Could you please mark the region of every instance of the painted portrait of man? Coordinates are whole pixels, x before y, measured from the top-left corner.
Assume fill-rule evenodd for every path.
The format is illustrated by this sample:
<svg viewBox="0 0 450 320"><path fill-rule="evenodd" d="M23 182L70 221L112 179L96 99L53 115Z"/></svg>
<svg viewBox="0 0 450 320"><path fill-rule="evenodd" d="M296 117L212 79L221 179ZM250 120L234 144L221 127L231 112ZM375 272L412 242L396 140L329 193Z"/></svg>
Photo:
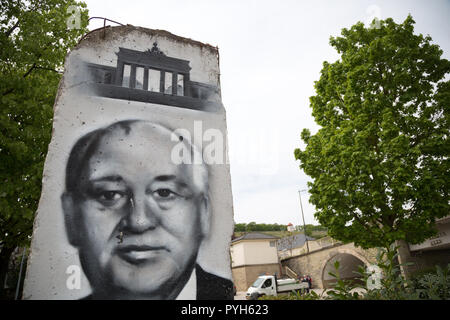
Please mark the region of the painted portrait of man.
<svg viewBox="0 0 450 320"><path fill-rule="evenodd" d="M78 139L71 150L66 166L65 189L61 196L61 200L67 236L70 244L78 250L81 265L93 291L85 299L233 299L231 281L203 270L197 262L199 247L210 230L211 213L209 200L208 169L206 164L175 163L172 152L175 145L182 143L194 154L199 152L195 146L181 136L174 137L174 131L157 123L141 120L124 120L90 132Z"/></svg>

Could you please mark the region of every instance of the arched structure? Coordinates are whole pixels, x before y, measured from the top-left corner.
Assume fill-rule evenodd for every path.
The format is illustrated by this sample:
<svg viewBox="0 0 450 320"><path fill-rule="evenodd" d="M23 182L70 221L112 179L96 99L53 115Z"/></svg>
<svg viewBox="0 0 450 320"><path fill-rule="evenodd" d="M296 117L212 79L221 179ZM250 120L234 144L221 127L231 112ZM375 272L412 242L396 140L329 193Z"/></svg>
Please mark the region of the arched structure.
<svg viewBox="0 0 450 320"><path fill-rule="evenodd" d="M281 260L282 265L288 267L299 275L311 275L313 288L321 288L328 287L328 283L334 278L328 276L329 271L334 271L334 262L339 261L341 270L340 275L346 279L350 279L354 275L353 271L357 271L360 264L366 266L376 263L376 257L378 249L374 248L366 250L358 247L355 247L353 243L344 244L340 243L336 243L310 252L310 253L287 258Z"/></svg>
<svg viewBox="0 0 450 320"><path fill-rule="evenodd" d="M350 280L355 281L359 277L357 273L360 266L366 267L370 264L364 257L352 250L340 250L338 249L336 253L327 260L323 262L323 264L321 268L322 272L321 280L322 282L322 288L329 288L333 286L337 279L329 274L331 272L336 274L335 263L337 260L339 263L339 270L338 268L339 275L342 280Z"/></svg>

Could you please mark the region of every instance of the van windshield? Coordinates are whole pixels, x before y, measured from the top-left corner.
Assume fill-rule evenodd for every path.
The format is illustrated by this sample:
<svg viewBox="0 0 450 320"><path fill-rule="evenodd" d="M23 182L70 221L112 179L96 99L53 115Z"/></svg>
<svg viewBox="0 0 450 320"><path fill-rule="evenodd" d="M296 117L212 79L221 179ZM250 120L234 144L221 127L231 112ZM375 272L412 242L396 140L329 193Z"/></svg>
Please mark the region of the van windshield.
<svg viewBox="0 0 450 320"><path fill-rule="evenodd" d="M264 280L264 278L260 278L260 277L256 279L256 280L252 285L252 287L257 287L255 288L259 287Z"/></svg>

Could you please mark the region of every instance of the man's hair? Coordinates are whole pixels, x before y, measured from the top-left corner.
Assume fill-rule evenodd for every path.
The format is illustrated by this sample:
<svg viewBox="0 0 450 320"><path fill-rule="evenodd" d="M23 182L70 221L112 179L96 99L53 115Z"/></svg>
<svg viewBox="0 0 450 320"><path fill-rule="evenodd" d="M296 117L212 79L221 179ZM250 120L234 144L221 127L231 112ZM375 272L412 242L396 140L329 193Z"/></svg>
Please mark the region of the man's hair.
<svg viewBox="0 0 450 320"><path fill-rule="evenodd" d="M66 191L75 195L80 195L83 183L87 178L85 170L88 166L88 162L98 149L100 145L102 138L118 130L122 130L125 136L129 135L135 125L139 124L152 126L155 129L167 132L169 137L175 134L179 141L187 144L191 151L191 156L198 156L202 159L202 154L192 142L176 133L177 132L162 125L153 122L142 120L124 120L112 124L106 127L97 129L85 135L78 140L73 147L69 156L66 168L66 177L65 181ZM201 165L192 164L193 176L193 184L207 196L209 191L208 178L208 169L206 164L202 161Z"/></svg>

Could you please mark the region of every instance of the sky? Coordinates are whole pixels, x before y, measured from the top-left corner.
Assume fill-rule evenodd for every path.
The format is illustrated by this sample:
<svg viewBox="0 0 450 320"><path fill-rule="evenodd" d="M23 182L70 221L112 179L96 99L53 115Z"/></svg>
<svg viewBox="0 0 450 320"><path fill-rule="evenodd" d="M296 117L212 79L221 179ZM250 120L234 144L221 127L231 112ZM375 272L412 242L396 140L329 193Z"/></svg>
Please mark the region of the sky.
<svg viewBox="0 0 450 320"><path fill-rule="evenodd" d="M311 178L302 171L294 157L294 148L305 148L300 138L301 131L307 127L313 134L320 128L314 121L309 104L309 97L314 95L314 82L318 81L324 60L332 63L340 57L329 44L330 36L339 36L342 28L348 28L360 21L368 24L376 17L380 19L393 18L395 22L402 23L410 13L416 22L415 33L431 36L444 52L443 57L450 60L450 0L410 1L375 1L353 0L330 1L266 0L144 0L84 0L89 10L90 17L103 17L126 24L154 29L166 30L177 35L210 44L219 47L222 101L226 109L230 163L235 223L255 222L302 225L299 190L305 190ZM318 224L314 217L315 208L309 201L308 191L301 191L301 200L306 224ZM91 30L103 26L103 20L92 19L89 26Z"/></svg>

